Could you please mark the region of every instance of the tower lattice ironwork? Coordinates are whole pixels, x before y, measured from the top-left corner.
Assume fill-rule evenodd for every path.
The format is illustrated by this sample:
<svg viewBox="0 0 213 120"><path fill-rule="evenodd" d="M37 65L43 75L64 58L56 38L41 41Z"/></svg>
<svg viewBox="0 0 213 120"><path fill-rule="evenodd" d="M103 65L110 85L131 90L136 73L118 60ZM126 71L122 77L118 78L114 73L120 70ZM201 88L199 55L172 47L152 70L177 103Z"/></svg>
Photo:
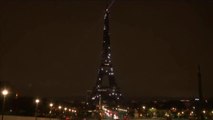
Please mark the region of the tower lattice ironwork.
<svg viewBox="0 0 213 120"><path fill-rule="evenodd" d="M103 47L102 51L101 62L100 66L98 70L98 75L95 87L94 87L92 92L91 99L92 101L96 101L96 103L101 100L106 103L115 103L119 101L121 99L122 95L119 89L115 80L114 71L112 63L112 59L110 43L109 26L109 11L110 10L106 9L104 17L104 21L103 36ZM103 82L103 80L108 80L108 85L104 85ZM106 78L108 79L103 79Z"/></svg>

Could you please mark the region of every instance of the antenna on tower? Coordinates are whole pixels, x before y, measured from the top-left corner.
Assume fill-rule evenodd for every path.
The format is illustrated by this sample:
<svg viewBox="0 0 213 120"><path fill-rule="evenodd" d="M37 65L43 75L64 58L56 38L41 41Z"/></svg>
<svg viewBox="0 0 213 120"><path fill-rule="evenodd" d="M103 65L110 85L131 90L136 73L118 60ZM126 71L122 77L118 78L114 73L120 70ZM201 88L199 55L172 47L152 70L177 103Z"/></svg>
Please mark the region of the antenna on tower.
<svg viewBox="0 0 213 120"><path fill-rule="evenodd" d="M113 4L114 4L115 0L111 0L110 4L107 5L106 11L109 11Z"/></svg>

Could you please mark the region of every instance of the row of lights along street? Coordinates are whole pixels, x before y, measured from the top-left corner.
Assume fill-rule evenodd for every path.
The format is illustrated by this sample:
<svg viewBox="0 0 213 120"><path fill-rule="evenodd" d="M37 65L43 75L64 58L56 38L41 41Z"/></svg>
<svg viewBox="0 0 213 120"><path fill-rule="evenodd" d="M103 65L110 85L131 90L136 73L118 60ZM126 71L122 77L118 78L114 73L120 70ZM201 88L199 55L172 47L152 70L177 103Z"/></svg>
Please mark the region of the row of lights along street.
<svg viewBox="0 0 213 120"><path fill-rule="evenodd" d="M49 112L50 120L51 120L51 118L54 110L56 113L56 110L60 111L64 113L67 112L76 113L76 110L73 108L63 107L60 105L57 106L55 105L51 102L49 104ZM1 92L1 93L3 97L2 107L2 111L1 120L4 120L4 115L5 107L6 97L8 96L9 92L9 90L5 89L4 88ZM39 103L42 101L38 98L37 98L34 100L35 104L35 110L34 114L35 120L37 120L39 115Z"/></svg>
<svg viewBox="0 0 213 120"><path fill-rule="evenodd" d="M77 110L66 107L62 107L61 105L58 105L58 108L55 104L54 106L54 103L50 102L52 103L49 103L49 110L50 120L51 120L51 116L53 112L54 109L58 109L59 111L63 111L63 113L67 112L76 113L76 111ZM37 120L38 114L38 108L40 101L41 100L37 98L36 100L35 98L35 105L36 103L35 112L35 120Z"/></svg>

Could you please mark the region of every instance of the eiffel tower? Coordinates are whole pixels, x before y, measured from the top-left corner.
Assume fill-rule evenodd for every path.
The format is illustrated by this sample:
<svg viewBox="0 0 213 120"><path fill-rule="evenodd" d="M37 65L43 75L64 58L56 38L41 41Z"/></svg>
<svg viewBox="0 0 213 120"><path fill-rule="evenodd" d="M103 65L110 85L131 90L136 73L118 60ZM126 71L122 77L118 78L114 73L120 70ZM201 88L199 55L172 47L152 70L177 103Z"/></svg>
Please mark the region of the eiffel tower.
<svg viewBox="0 0 213 120"><path fill-rule="evenodd" d="M119 102L122 97L122 95L119 89L115 80L114 71L112 63L112 59L110 43L109 28L109 11L110 10L106 9L104 17L104 21L103 36L103 45L101 62L100 66L98 70L98 75L95 87L93 88L91 96L91 101L97 105L99 103L100 105L100 100L105 104L114 104L114 105L118 102ZM104 80L108 80L108 85L105 85L103 84ZM106 78L108 79L103 79Z"/></svg>

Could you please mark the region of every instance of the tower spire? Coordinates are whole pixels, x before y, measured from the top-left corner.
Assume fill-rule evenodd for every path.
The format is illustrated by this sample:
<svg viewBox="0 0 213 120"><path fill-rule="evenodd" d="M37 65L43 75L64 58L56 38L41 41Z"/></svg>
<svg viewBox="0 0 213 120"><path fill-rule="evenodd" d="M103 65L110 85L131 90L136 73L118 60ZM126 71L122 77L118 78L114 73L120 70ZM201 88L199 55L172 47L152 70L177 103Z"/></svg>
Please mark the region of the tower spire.
<svg viewBox="0 0 213 120"><path fill-rule="evenodd" d="M103 34L103 44L102 63L106 63L110 64L111 52L110 43L109 28L109 13L108 9L106 9L104 17L104 21Z"/></svg>
<svg viewBox="0 0 213 120"><path fill-rule="evenodd" d="M109 29L109 14L110 14L108 9L106 9L104 16L104 22L103 35L103 44L104 42L103 46L105 47L106 46L110 46L110 42Z"/></svg>

